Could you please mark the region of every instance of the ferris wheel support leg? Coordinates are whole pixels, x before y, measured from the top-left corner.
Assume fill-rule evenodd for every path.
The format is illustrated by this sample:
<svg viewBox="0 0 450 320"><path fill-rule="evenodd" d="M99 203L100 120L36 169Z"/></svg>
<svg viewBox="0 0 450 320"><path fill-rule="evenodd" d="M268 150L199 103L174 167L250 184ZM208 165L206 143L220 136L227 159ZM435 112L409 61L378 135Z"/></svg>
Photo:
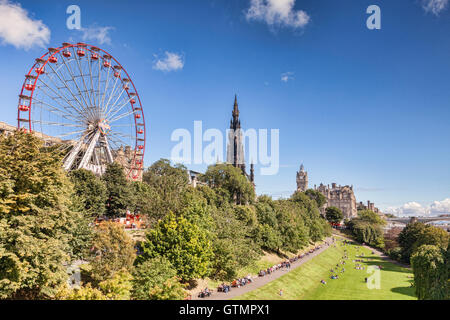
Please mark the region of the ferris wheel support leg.
<svg viewBox="0 0 450 320"><path fill-rule="evenodd" d="M108 162L109 163L113 163L114 161L113 156L111 150L109 146L109 144L106 138L106 136L104 137L105 143L106 154Z"/></svg>
<svg viewBox="0 0 450 320"><path fill-rule="evenodd" d="M75 146L70 152L68 156L64 162L64 164L63 166L65 170L70 170L75 159L80 150L83 143L86 135L83 135L83 136L78 142Z"/></svg>
<svg viewBox="0 0 450 320"><path fill-rule="evenodd" d="M83 168L88 169L88 164L90 160L92 157L93 152L96 145L100 136L100 132L101 131L97 130L94 136L91 140L87 149L78 167L78 169L79 169Z"/></svg>

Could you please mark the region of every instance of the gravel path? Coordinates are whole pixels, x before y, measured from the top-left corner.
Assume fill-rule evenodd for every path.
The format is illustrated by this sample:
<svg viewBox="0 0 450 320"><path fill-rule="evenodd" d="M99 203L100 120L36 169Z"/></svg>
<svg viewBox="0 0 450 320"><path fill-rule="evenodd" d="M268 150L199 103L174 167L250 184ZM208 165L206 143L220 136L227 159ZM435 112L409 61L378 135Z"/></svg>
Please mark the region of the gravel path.
<svg viewBox="0 0 450 320"><path fill-rule="evenodd" d="M332 238L330 237L325 240L326 242L322 246L322 248L292 263L290 269L283 268L276 271L269 275L262 277L254 276L256 277L252 278L253 282L242 287L238 288L232 288L228 293L218 292L216 287L211 296L206 298L200 298L192 296L192 300L228 300L254 290L261 287L270 282L279 278L289 272L299 267L304 263L310 260L314 257L320 254L330 247L327 243L332 243Z"/></svg>

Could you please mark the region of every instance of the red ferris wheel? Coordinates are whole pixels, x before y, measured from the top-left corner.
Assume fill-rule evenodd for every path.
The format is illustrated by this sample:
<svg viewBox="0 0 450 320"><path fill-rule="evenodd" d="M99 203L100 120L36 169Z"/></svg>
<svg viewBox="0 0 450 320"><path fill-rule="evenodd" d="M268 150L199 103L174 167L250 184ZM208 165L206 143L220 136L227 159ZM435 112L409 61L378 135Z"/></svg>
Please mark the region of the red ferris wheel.
<svg viewBox="0 0 450 320"><path fill-rule="evenodd" d="M129 75L120 63L108 53L100 48L82 43L63 43L61 47L48 49L48 52L36 60L26 76L19 96L18 113L18 128L39 134L47 143L59 143L67 149L62 166L67 170L84 168L100 175L105 171L106 165L120 159L125 168L130 179L138 179L142 174L145 145L145 123L142 105L136 89Z"/></svg>

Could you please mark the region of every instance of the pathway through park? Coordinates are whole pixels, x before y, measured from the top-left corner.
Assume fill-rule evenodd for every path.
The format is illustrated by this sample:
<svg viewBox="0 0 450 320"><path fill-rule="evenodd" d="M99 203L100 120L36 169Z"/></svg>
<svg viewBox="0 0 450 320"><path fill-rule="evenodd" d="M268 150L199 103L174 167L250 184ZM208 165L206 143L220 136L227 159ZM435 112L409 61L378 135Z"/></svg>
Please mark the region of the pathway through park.
<svg viewBox="0 0 450 320"><path fill-rule="evenodd" d="M249 284L246 285L239 288L232 288L228 293L218 292L216 287L210 297L202 298L197 297L197 295L192 297L192 300L227 300L239 296L263 286L268 283L279 278L289 272L299 267L306 262L325 251L331 246L332 242L332 238L330 237L325 240L325 242L320 249L292 263L290 269L283 268L276 271L268 275L261 277L256 277L252 278L253 281ZM327 245L328 242L331 245Z"/></svg>

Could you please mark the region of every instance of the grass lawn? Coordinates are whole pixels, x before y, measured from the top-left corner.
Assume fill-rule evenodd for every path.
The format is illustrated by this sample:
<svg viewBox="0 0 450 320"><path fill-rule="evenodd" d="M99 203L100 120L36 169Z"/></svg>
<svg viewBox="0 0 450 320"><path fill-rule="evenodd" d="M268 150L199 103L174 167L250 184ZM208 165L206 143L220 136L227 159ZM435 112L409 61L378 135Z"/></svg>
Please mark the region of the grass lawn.
<svg viewBox="0 0 450 320"><path fill-rule="evenodd" d="M382 259L377 254L371 254L371 250L364 248L358 244L345 245L338 242L337 247L332 247L296 269L262 287L238 297L234 299L252 300L256 299L267 300L372 300L406 300L415 299L414 288L410 287L412 280L412 272L408 269ZM374 276L374 273L368 274L366 268L371 265L381 266L380 274L380 289L369 289L363 278ZM346 265L340 265L338 269L346 268L344 273L337 272L339 279L330 279L330 269L336 269L336 264L344 260ZM364 259L363 263L359 262L366 270L356 270L354 259ZM344 250L347 250L348 259L343 260ZM326 281L326 285L320 283L321 278ZM279 289L283 289L283 296L279 295ZM356 256L364 252L364 257Z"/></svg>

